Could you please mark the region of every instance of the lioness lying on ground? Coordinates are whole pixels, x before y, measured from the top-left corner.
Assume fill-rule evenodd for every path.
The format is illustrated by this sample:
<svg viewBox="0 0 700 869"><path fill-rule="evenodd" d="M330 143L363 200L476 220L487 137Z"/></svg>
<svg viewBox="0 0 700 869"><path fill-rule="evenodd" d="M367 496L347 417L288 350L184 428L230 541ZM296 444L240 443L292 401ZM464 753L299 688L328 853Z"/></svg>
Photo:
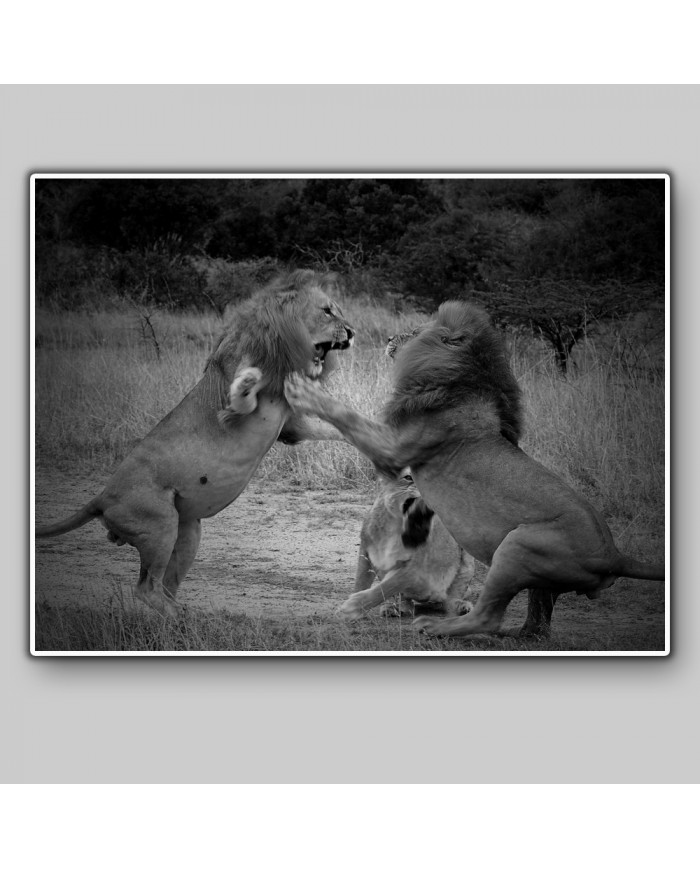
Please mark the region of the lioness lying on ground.
<svg viewBox="0 0 700 869"><path fill-rule="evenodd" d="M354 332L329 294L338 284L333 274L319 276L310 271L299 271L276 281L241 305L209 358L202 379L168 415L134 448L109 480L103 492L70 517L52 525L36 528L37 538L62 534L97 518L107 527L110 541L136 547L142 560L136 595L165 615L177 613L174 598L196 555L201 535L201 519L215 515L239 496L275 440L293 444L305 439L340 439L336 429L294 413L283 396L284 379L294 371L318 379L331 368L334 353L352 345Z"/></svg>
<svg viewBox="0 0 700 869"><path fill-rule="evenodd" d="M426 520L409 513L409 508L421 497L409 475L393 479L380 478L380 491L362 526L354 594L341 605L338 612L346 618L359 618L378 605L383 615L414 615L414 604L442 606L449 615L464 613L470 608L464 598L474 571L473 559L461 550L437 516L432 515Z"/></svg>
<svg viewBox="0 0 700 869"><path fill-rule="evenodd" d="M435 318L397 353L394 372L394 389L381 422L370 421L322 391L318 385L298 375L288 378L285 390L289 403L299 412L314 413L334 425L386 475L397 475L408 465L421 494L462 548L490 567L474 609L465 615L444 619L423 616L414 623L420 630L437 635L464 635L497 631L510 600L524 588L539 589L553 596L572 591L594 598L621 576L664 581L664 567L642 563L618 551L602 515L579 494L516 446L520 425L520 394L497 335L484 311L463 302L447 302L440 307Z"/></svg>

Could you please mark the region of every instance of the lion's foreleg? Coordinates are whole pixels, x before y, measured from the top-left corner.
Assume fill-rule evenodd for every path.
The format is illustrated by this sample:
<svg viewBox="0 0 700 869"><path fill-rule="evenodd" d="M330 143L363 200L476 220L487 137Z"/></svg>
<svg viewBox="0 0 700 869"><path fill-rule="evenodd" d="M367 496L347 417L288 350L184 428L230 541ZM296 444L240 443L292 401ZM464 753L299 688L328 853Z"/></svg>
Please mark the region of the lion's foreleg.
<svg viewBox="0 0 700 869"><path fill-rule="evenodd" d="M311 419L305 416L301 430L305 440L320 441L345 441L344 437L336 427L319 419Z"/></svg>
<svg viewBox="0 0 700 869"><path fill-rule="evenodd" d="M358 556L355 581L354 590L356 592L363 591L369 588L377 577L376 573L368 556L367 551L362 545Z"/></svg>
<svg viewBox="0 0 700 869"><path fill-rule="evenodd" d="M348 619L356 619L361 617L369 610L389 600L402 591L406 583L406 575L405 564L399 562L399 566L394 568L387 573L381 582L366 590L357 592L350 596L338 609L338 613Z"/></svg>
<svg viewBox="0 0 700 869"><path fill-rule="evenodd" d="M295 411L316 415L335 426L349 442L372 461L380 472L392 477L399 475L404 468L410 465L415 447L401 441L394 430L388 425L368 419L345 405L325 392L314 382L293 373L285 382L285 393L287 400Z"/></svg>
<svg viewBox="0 0 700 869"><path fill-rule="evenodd" d="M278 438L282 442L288 445L293 445L305 441L345 441L343 435L332 425L317 418L294 415L284 426Z"/></svg>
<svg viewBox="0 0 700 869"><path fill-rule="evenodd" d="M387 425L370 420L346 408L341 408L340 412L331 418L326 417L327 421L332 422L345 437L350 442L374 464L378 471L391 477L399 476L405 467L410 464L409 458L394 431Z"/></svg>

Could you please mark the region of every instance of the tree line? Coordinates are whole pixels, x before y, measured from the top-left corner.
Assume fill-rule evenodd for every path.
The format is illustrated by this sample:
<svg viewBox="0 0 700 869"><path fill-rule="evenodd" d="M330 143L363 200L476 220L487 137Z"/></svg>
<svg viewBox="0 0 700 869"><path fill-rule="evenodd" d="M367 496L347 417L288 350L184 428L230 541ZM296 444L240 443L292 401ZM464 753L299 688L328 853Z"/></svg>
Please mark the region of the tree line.
<svg viewBox="0 0 700 869"><path fill-rule="evenodd" d="M589 319L642 310L663 300L665 269L665 188L663 179L607 178L433 179L393 178L273 179L167 179L157 178L37 179L35 190L36 299L69 308L110 295L125 295L172 307L213 305L220 310L227 300L248 292L278 267L331 267L345 273L350 288L406 298L430 310L446 298L471 296L487 306L497 320L549 332L553 346L561 353Z"/></svg>

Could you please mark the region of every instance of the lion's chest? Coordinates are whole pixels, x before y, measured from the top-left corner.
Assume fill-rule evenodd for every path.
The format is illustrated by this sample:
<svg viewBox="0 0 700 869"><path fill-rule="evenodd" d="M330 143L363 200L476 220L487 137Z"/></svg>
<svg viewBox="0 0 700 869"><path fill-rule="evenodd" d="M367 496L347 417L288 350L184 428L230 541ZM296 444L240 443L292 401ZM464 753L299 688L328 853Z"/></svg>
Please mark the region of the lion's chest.
<svg viewBox="0 0 700 869"><path fill-rule="evenodd" d="M223 462L217 462L214 458L198 462L196 472L185 481L177 491L175 504L182 518L207 518L218 513L239 496L246 486L258 465L250 465L246 467L234 468Z"/></svg>
<svg viewBox="0 0 700 869"><path fill-rule="evenodd" d="M265 455L276 441L286 417L277 406L263 406L255 414L243 419L241 426L230 432L222 432L221 437L212 438L208 443L199 442L192 451L188 461L179 463L182 469L176 490L176 505L181 517L207 518L221 511L240 495L247 485Z"/></svg>
<svg viewBox="0 0 700 869"><path fill-rule="evenodd" d="M392 539L386 538L370 545L367 548L367 555L373 567L378 574L383 575L396 566L398 562L406 561L410 558L410 554L402 544L399 535Z"/></svg>

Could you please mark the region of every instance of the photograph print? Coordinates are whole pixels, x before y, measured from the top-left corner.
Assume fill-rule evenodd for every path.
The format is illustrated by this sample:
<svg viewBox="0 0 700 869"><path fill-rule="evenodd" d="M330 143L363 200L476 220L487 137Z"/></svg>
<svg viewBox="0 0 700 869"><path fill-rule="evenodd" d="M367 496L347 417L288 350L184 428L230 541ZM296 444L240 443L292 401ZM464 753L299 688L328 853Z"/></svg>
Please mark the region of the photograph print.
<svg viewBox="0 0 700 869"><path fill-rule="evenodd" d="M669 177L662 173L549 175L246 175L38 174L30 178L30 390L31 484L30 642L33 655L159 655L656 656L670 653L668 486Z"/></svg>

